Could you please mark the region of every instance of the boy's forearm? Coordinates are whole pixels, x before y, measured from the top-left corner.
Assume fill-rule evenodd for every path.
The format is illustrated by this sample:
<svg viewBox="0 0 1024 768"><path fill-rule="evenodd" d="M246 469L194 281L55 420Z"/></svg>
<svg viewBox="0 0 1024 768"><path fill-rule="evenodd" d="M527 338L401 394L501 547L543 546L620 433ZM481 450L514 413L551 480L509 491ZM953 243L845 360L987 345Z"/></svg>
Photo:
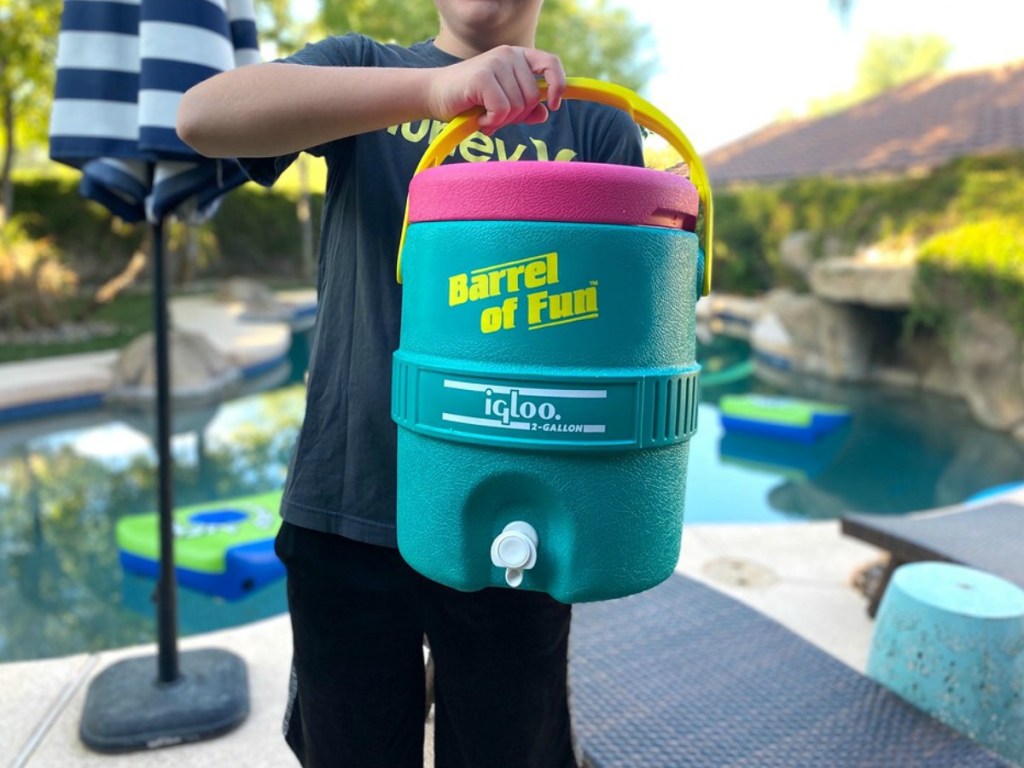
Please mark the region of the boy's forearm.
<svg viewBox="0 0 1024 768"><path fill-rule="evenodd" d="M379 129L429 115L428 100L431 69L317 67L283 63L268 63L233 70L204 81L191 89L183 96L177 116L177 131L183 140L201 154L210 157L261 157L285 154L356 134Z"/></svg>

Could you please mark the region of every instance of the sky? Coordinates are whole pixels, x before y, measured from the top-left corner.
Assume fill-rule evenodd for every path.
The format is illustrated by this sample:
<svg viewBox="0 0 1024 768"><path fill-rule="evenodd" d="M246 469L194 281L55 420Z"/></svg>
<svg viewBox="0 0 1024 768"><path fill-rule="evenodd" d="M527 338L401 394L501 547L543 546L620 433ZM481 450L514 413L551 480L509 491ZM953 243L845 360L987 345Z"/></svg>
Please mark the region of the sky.
<svg viewBox="0 0 1024 768"><path fill-rule="evenodd" d="M801 115L812 99L821 99L850 89L855 82L858 59L872 35L888 36L936 34L954 46L947 68L951 71L980 68L1024 59L1024 0L855 0L845 25L828 0L621 0L617 4L630 10L637 22L651 27L651 39L661 64L643 94L677 123L700 154L715 149L777 120L782 114ZM296 11L315 7L315 0L294 0Z"/></svg>
<svg viewBox="0 0 1024 768"><path fill-rule="evenodd" d="M714 149L771 123L785 113L802 114L810 101L849 90L854 84L860 57L870 37L936 34L954 46L946 68L950 71L980 68L1024 59L1024 1L1010 0L855 0L845 27L828 0L629 0L627 4L637 21L650 25L661 65L644 94L679 124L699 153Z"/></svg>

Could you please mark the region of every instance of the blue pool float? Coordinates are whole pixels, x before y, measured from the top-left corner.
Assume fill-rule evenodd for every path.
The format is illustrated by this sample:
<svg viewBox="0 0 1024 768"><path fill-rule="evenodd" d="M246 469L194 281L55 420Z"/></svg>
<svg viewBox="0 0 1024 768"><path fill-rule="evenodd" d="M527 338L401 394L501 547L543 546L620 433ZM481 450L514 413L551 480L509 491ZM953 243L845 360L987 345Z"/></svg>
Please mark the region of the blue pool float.
<svg viewBox="0 0 1024 768"><path fill-rule="evenodd" d="M724 396L719 402L722 426L727 431L741 432L811 444L850 421L850 411L845 407L804 399L747 394Z"/></svg>
<svg viewBox="0 0 1024 768"><path fill-rule="evenodd" d="M278 512L282 492L274 492L212 504L190 506L174 511L175 571L179 585L229 600L236 600L255 590L284 576L285 569L272 548L281 522ZM159 516L155 513L126 516L115 525L120 563L126 571L157 578L159 570Z"/></svg>

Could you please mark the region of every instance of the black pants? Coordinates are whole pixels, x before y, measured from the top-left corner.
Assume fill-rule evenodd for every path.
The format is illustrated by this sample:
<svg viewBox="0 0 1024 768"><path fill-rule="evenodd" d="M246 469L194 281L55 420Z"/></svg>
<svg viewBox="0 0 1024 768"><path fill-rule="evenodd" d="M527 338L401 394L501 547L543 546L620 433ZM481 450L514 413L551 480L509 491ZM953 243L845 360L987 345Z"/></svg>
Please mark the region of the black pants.
<svg viewBox="0 0 1024 768"><path fill-rule="evenodd" d="M364 544L284 523L275 546L287 568L289 605L294 641L294 679L285 726L286 739L304 766L339 768L423 768L425 688L422 637L428 635L435 664L435 755L437 768L574 768L566 685L570 608L543 594L501 588L465 593L442 586L414 572L394 549Z"/></svg>

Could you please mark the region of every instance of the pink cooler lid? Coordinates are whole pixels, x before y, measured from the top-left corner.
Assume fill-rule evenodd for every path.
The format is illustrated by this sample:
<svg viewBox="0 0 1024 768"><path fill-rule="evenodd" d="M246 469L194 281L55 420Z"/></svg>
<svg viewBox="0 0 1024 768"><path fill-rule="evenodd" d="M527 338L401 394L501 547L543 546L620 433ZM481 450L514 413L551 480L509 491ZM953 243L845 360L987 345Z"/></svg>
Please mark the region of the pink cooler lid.
<svg viewBox="0 0 1024 768"><path fill-rule="evenodd" d="M505 220L550 221L651 226L695 231L698 208L698 191L688 179L668 172L620 165L573 162L518 161L510 162L456 163L427 169L414 177L410 185L409 222L465 220Z"/></svg>

